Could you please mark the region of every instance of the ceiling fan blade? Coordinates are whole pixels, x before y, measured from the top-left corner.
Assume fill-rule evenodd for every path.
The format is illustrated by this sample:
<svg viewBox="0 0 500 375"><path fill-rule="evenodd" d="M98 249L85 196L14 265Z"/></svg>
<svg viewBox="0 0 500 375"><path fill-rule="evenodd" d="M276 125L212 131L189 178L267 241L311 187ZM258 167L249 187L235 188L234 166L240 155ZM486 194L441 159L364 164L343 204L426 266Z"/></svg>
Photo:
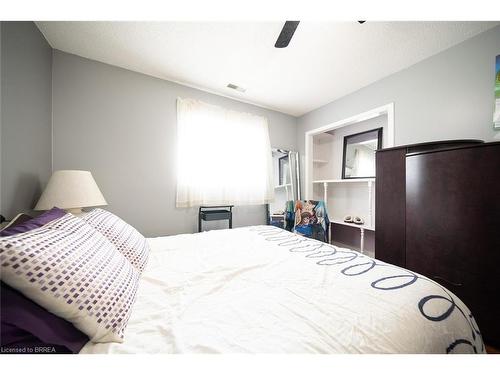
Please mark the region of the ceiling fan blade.
<svg viewBox="0 0 500 375"><path fill-rule="evenodd" d="M280 34L275 44L276 49L277 48L284 48L288 46L300 21L286 21Z"/></svg>

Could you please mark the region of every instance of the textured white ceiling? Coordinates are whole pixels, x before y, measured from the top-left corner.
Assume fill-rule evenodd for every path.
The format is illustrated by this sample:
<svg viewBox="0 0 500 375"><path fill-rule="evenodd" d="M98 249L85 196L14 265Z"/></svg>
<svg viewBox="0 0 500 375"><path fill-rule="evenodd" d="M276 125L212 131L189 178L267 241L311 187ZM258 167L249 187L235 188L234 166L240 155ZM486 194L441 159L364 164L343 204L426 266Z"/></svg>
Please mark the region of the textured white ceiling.
<svg viewBox="0 0 500 375"><path fill-rule="evenodd" d="M113 65L191 86L297 116L301 115L409 66L497 25L497 22L367 22L361 25L356 22L301 22L288 48L276 50L274 43L282 28L283 22L240 22L236 23L210 22L36 22L39 28L53 48ZM241 93L226 87L229 82L246 88L246 92Z"/></svg>

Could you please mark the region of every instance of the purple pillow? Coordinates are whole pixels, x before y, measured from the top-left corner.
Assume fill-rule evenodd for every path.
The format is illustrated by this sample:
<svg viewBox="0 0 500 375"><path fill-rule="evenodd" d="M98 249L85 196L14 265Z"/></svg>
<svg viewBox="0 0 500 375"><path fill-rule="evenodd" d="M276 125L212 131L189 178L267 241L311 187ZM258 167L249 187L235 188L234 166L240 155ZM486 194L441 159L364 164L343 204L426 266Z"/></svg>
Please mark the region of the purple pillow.
<svg viewBox="0 0 500 375"><path fill-rule="evenodd" d="M48 223L65 215L67 213L63 210L55 207L35 217L20 224L9 227L0 232L0 237L9 236L22 233L27 232L31 230L36 229Z"/></svg>
<svg viewBox="0 0 500 375"><path fill-rule="evenodd" d="M44 343L39 339L28 332L20 329L15 326L6 323L2 323L1 327L2 331L2 337L10 339L6 343L1 345L2 350L2 354L44 354L46 353L51 354L55 353L58 354L69 354L74 352L63 346Z"/></svg>
<svg viewBox="0 0 500 375"><path fill-rule="evenodd" d="M16 348L17 352L31 348L36 352L45 353L57 352L58 353L78 353L81 349L89 340L89 338L67 321L49 312L20 293L2 282L0 294L1 300L1 337L0 345L4 348Z"/></svg>

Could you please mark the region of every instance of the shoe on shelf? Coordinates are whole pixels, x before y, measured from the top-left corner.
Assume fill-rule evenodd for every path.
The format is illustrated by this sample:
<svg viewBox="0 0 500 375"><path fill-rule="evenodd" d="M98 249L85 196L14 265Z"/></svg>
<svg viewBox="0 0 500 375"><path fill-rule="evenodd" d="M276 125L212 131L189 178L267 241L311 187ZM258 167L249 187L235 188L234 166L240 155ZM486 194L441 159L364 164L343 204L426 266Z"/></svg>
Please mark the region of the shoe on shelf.
<svg viewBox="0 0 500 375"><path fill-rule="evenodd" d="M347 223L351 223L355 222L353 221L353 217L352 215L348 215L344 217L343 221Z"/></svg>
<svg viewBox="0 0 500 375"><path fill-rule="evenodd" d="M364 224L364 220L360 217L359 216L355 216L353 219L353 223L359 225L360 225Z"/></svg>

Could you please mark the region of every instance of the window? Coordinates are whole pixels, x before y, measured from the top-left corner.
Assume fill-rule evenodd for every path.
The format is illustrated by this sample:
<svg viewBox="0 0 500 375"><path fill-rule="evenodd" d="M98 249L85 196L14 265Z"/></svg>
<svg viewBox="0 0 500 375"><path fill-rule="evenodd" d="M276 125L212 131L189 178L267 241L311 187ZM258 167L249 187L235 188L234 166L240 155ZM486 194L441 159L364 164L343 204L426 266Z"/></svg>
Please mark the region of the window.
<svg viewBox="0 0 500 375"><path fill-rule="evenodd" d="M274 194L272 179L272 160L267 118L230 110L191 99L179 99L177 101L177 159L177 207L190 207L200 205L221 205L226 204L241 205L264 204L273 200Z"/></svg>

